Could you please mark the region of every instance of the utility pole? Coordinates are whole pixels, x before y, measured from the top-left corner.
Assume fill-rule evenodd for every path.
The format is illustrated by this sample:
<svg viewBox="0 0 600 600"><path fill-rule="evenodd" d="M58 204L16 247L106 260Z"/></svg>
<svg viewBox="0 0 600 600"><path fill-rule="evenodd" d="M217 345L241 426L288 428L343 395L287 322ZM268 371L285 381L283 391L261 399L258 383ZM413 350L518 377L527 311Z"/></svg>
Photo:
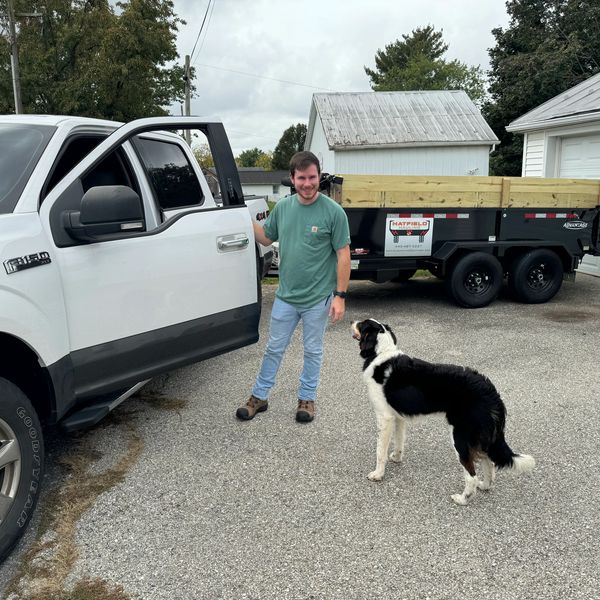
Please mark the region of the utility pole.
<svg viewBox="0 0 600 600"><path fill-rule="evenodd" d="M8 21L9 29L9 40L11 48L11 57L12 77L14 97L15 107L15 114L21 114L23 111L22 107L20 81L19 63L14 10L12 0L7 0Z"/></svg>
<svg viewBox="0 0 600 600"><path fill-rule="evenodd" d="M185 115L190 116L191 89L190 74L190 56L186 54L185 59L184 75L185 89ZM185 129L185 138L187 143L191 148L191 133L190 129Z"/></svg>

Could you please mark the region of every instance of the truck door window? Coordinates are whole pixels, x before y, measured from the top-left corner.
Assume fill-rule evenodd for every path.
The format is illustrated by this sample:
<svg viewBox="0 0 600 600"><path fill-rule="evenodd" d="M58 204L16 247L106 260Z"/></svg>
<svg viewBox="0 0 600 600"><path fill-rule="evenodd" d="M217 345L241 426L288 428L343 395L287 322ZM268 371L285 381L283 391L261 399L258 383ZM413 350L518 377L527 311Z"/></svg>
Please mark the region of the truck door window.
<svg viewBox="0 0 600 600"><path fill-rule="evenodd" d="M92 136L86 135L74 137L67 142L56 161L47 180L42 192L42 200L69 171L97 146L102 142L105 136ZM82 178L82 183L84 192L94 186L113 185L123 185L131 187L139 193L133 179L130 175L128 163L121 149L119 148L106 157L102 162L97 165Z"/></svg>
<svg viewBox="0 0 600 600"><path fill-rule="evenodd" d="M138 137L134 139L134 145L139 154L153 189L156 200L162 211L192 207L198 207L204 203L204 196L198 178L181 147L174 143Z"/></svg>

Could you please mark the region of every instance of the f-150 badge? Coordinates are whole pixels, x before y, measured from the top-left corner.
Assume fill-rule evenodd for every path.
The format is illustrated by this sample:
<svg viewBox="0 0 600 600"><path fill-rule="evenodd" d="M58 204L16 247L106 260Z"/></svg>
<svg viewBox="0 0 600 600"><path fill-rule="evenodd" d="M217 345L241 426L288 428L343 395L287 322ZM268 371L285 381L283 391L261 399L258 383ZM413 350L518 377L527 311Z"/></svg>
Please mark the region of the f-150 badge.
<svg viewBox="0 0 600 600"><path fill-rule="evenodd" d="M12 274L23 270L50 263L51 259L48 252L45 251L9 259L3 262L7 274Z"/></svg>

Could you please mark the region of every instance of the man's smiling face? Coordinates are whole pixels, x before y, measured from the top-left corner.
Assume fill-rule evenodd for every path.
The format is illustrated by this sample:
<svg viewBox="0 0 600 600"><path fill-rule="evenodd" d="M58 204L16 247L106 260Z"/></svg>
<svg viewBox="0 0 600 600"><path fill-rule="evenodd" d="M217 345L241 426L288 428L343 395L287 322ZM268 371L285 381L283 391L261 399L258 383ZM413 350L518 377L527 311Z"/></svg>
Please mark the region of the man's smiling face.
<svg viewBox="0 0 600 600"><path fill-rule="evenodd" d="M319 192L320 176L316 165L312 164L303 170L296 169L295 173L290 178L302 203L310 203L315 200Z"/></svg>

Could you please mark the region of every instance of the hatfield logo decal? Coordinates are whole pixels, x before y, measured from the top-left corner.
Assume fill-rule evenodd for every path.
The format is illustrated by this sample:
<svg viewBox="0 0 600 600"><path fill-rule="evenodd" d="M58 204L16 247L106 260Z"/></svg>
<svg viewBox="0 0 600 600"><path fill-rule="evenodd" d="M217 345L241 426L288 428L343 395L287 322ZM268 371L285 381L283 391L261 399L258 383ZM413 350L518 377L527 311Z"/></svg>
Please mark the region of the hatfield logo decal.
<svg viewBox="0 0 600 600"><path fill-rule="evenodd" d="M579 221L567 221L569 222L564 223L563 227L570 230L579 230L588 228L588 224L587 222Z"/></svg>
<svg viewBox="0 0 600 600"><path fill-rule="evenodd" d="M434 216L412 215L393 214L395 215L387 215L386 224L384 254L386 256L429 256L431 252L434 222Z"/></svg>
<svg viewBox="0 0 600 600"><path fill-rule="evenodd" d="M410 236L414 235L419 237L419 243L423 243L425 236L429 230L430 226L430 222L427 220L390 220L389 225L389 229L394 238L394 243L398 243L401 236Z"/></svg>

